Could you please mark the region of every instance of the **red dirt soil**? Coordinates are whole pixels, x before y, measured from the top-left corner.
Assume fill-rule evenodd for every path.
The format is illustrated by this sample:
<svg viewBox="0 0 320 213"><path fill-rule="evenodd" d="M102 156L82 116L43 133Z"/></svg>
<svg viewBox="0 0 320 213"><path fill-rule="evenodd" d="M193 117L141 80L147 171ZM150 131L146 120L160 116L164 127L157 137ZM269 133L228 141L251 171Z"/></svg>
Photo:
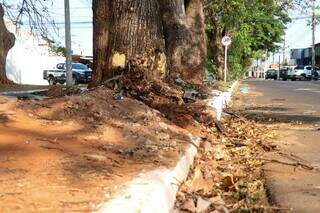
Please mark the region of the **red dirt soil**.
<svg viewBox="0 0 320 213"><path fill-rule="evenodd" d="M159 112L150 108L138 101L128 98L121 100L115 100L113 91L101 88L85 94L40 101L19 101L0 96L0 212L90 212L98 209L101 203L111 198L114 192L139 173L164 166L169 167L173 166L181 153L190 143L187 131L171 123Z"/></svg>

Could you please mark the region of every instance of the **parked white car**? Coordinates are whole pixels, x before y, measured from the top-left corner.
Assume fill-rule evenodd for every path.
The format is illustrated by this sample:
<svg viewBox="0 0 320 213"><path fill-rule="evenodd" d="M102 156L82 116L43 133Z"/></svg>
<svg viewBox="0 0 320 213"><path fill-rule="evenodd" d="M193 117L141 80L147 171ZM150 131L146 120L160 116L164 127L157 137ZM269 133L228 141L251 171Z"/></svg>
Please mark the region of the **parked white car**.
<svg viewBox="0 0 320 213"><path fill-rule="evenodd" d="M320 73L320 69L317 67L315 67L315 71L313 73L312 71L312 66L308 65L309 66L298 66L293 69L288 70L288 79L294 80L292 81L306 79L311 80L313 79L318 80Z"/></svg>

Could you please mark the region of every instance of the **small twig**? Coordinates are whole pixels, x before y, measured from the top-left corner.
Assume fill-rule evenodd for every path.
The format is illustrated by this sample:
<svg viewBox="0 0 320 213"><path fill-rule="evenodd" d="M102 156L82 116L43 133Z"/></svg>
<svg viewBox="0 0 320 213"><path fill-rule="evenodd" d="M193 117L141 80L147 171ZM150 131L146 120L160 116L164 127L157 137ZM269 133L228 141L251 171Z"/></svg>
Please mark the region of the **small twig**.
<svg viewBox="0 0 320 213"><path fill-rule="evenodd" d="M104 81L103 84L106 84L113 81L118 80L122 77L124 76L122 75L118 75L116 76L115 76L111 78Z"/></svg>
<svg viewBox="0 0 320 213"><path fill-rule="evenodd" d="M216 119L214 119L215 126L216 126L219 131L219 132L224 133L224 131L225 131L223 126L221 122Z"/></svg>
<svg viewBox="0 0 320 213"><path fill-rule="evenodd" d="M59 142L57 142L57 140L58 138L53 139L45 138L37 138L38 140L51 143L54 144L59 144Z"/></svg>
<svg viewBox="0 0 320 213"><path fill-rule="evenodd" d="M283 207L267 206L251 206L253 207L243 208L241 209L244 210L256 210L261 209L266 210L270 210L281 211L279 210L286 211L291 211L294 209L290 208ZM237 211L240 209L235 210ZM235 211L230 211L233 212Z"/></svg>
<svg viewBox="0 0 320 213"><path fill-rule="evenodd" d="M314 170L315 168L313 166L309 165L299 162L298 161L293 163L281 161L276 159L270 159L260 158L256 158L259 160L272 162L270 163L276 163L283 164L285 165L298 167L299 166L304 169L309 170Z"/></svg>
<svg viewBox="0 0 320 213"><path fill-rule="evenodd" d="M184 142L189 143L192 145L198 150L200 149L198 145L191 141L179 140L177 140L177 142L186 143Z"/></svg>
<svg viewBox="0 0 320 213"><path fill-rule="evenodd" d="M181 181L177 178L176 177L172 177L179 183L177 184L182 185L183 183L183 181Z"/></svg>
<svg viewBox="0 0 320 213"><path fill-rule="evenodd" d="M280 154L280 155L288 158L295 161L299 160L302 161L307 162L306 160L292 153L286 153L279 151L276 153Z"/></svg>
<svg viewBox="0 0 320 213"><path fill-rule="evenodd" d="M42 145L39 147L45 148L43 149L54 150L58 150L62 152L66 152L61 148L57 147L51 147Z"/></svg>
<svg viewBox="0 0 320 213"><path fill-rule="evenodd" d="M223 112L230 115L235 117L239 119L241 121L245 122L245 119L242 117L241 117L238 115L232 112L225 110Z"/></svg>

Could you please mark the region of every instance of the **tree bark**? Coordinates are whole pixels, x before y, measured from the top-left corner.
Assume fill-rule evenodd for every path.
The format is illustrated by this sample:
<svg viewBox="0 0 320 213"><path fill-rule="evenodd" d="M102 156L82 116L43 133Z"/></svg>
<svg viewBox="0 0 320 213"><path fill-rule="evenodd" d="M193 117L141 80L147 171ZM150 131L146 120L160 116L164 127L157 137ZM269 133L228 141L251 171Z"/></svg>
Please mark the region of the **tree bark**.
<svg viewBox="0 0 320 213"><path fill-rule="evenodd" d="M175 78L179 77L186 81L194 83L201 83L204 72L204 65L206 58L206 46L204 24L204 20L203 5L201 0L161 0L161 7L164 33L166 44L166 52L168 60L168 68L170 75L170 77Z"/></svg>
<svg viewBox="0 0 320 213"><path fill-rule="evenodd" d="M180 77L186 81L201 83L204 71L204 65L206 58L206 47L204 27L204 18L202 0L196 0L99 0L93 0L94 42L94 61L95 73L93 79L95 84L127 71L134 69L142 70L146 79L155 79L162 80L167 76L169 71L171 77Z"/></svg>
<svg viewBox="0 0 320 213"><path fill-rule="evenodd" d="M5 24L3 19L4 13L1 3L0 4L0 84L12 84L13 82L8 79L6 75L6 60L8 52L14 45L15 39L14 35L8 31Z"/></svg>
<svg viewBox="0 0 320 213"><path fill-rule="evenodd" d="M161 19L159 19L160 13L160 8L158 0L105 0L101 1L94 1L94 10L99 11L94 13L94 33L99 33L94 40L95 66L96 70L95 79L98 82L120 74L124 71L129 71L133 66L135 69L144 71L144 77L148 79L164 79L166 72L166 66L165 45L163 37L162 24ZM102 13L103 10L108 11L106 17ZM103 8L99 6L104 2L107 3Z"/></svg>
<svg viewBox="0 0 320 213"><path fill-rule="evenodd" d="M185 5L186 9L187 20L187 24L191 32L192 40L189 44L187 54L185 54L183 58L183 62L187 65L189 69L182 75L186 78L192 79L192 81L201 84L203 80L205 63L207 59L207 49L205 31L205 19L203 5L203 0L187 0Z"/></svg>
<svg viewBox="0 0 320 213"><path fill-rule="evenodd" d="M218 27L214 27L212 36L210 41L211 49L212 47L213 59L215 64L217 68L217 79L219 80L223 80L224 78L224 50L223 46L221 42L224 34Z"/></svg>
<svg viewBox="0 0 320 213"><path fill-rule="evenodd" d="M188 29L186 21L186 16L184 4L184 0L161 0L161 5L162 17L164 33L166 50L166 54L168 59L167 61L168 69L170 77L176 78L180 76L182 65L182 57L185 50L185 46L191 39L191 35Z"/></svg>
<svg viewBox="0 0 320 213"><path fill-rule="evenodd" d="M94 66L93 64L94 70L91 86L97 86L102 80L105 75L107 75L106 70L107 54L109 35L109 14L110 0L92 0L93 18L93 46Z"/></svg>

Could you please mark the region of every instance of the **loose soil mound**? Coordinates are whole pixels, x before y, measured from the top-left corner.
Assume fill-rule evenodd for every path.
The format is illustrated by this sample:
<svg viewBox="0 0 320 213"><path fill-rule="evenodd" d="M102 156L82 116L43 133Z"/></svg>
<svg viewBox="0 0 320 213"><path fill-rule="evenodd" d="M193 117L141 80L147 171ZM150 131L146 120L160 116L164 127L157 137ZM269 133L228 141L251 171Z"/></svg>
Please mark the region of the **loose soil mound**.
<svg viewBox="0 0 320 213"><path fill-rule="evenodd" d="M115 190L141 172L152 170L164 166L168 167L173 166L180 154L190 142L187 131L169 122L161 112L152 109L139 101L125 97L119 100L115 99L116 94L112 91L104 88L99 88L89 93L39 101L14 101L13 99L1 98L0 103L0 157L0 198L0 212L35 212L92 211L97 209L102 202L110 198Z"/></svg>

